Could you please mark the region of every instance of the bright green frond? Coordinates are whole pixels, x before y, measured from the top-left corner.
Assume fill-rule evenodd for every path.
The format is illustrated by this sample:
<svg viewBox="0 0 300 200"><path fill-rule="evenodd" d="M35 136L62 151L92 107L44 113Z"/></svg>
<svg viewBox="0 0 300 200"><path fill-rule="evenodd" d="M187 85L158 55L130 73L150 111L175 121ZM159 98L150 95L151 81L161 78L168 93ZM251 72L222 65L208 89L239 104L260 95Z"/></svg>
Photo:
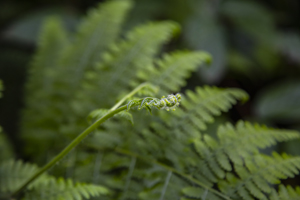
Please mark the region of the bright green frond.
<svg viewBox="0 0 300 200"><path fill-rule="evenodd" d="M300 187L298 186L295 188L294 188L290 186L279 185L279 189L278 193L275 189L272 189L272 192L270 196L269 197L270 200L300 200Z"/></svg>
<svg viewBox="0 0 300 200"><path fill-rule="evenodd" d="M182 100L182 105L179 110L180 111L173 113L177 116L175 118L173 115L167 123L171 125L171 129L180 129L184 133L191 135L199 134L194 132L198 130L202 131L206 129L206 123L210 123L213 122L214 116L217 116L231 108L231 106L237 102L237 100L243 100L249 97L244 91L237 89L225 89L214 87L206 86L204 87L197 87L195 92L187 91L186 95L187 97ZM164 116L161 117L164 118Z"/></svg>
<svg viewBox="0 0 300 200"><path fill-rule="evenodd" d="M50 101L49 94L55 90L54 85L53 85L56 78L55 74L60 68L58 64L63 52L68 45L66 33L58 19L54 17L47 19L41 33L38 43L38 48L33 61L30 66L28 76L28 80L26 86L26 95L25 97L26 107L23 111L22 123L22 136L27 139L33 136L41 134L40 127L46 130L51 128L52 124L48 123L48 125L42 122L56 116L56 112L50 109L52 102Z"/></svg>
<svg viewBox="0 0 300 200"><path fill-rule="evenodd" d="M0 166L0 186L1 192L5 193L9 193L14 191L17 189L26 181L38 170L37 166L32 164L24 163L21 161L7 160L9 161L4 161ZM43 175L31 185L28 187L32 187L32 186L41 182L45 180L48 177L45 175Z"/></svg>
<svg viewBox="0 0 300 200"><path fill-rule="evenodd" d="M57 179L44 173L36 180L30 184L27 188L26 195L25 199L31 200L36 199L51 199L55 200L66 199L74 200L81 199L87 199L91 197L108 194L108 190L101 186L89 184L82 183L78 183L74 184L71 180L65 180L62 178ZM0 197L3 195L9 195L10 193L15 191L26 181L34 174L38 171L38 167L35 165L18 161L9 160L1 163L0 168Z"/></svg>
<svg viewBox="0 0 300 200"><path fill-rule="evenodd" d="M261 126L257 124L252 125L251 123L241 121L237 123L236 127L233 127L229 122L225 125L220 126L218 130L218 135L221 145L223 146L222 151L227 154L231 161L237 164L241 164L241 160L240 157L245 157L252 153L258 152L258 149L262 149L273 145L278 142L286 141L299 138L300 136L298 132L289 130L284 130L269 128L265 126ZM237 148L240 151L236 151Z"/></svg>
<svg viewBox="0 0 300 200"><path fill-rule="evenodd" d="M249 158L245 159L245 166L241 165L235 165L235 170L239 177L240 178L227 178L227 181L219 185L221 191L230 196L232 196L236 194L240 194L239 190L247 190L248 195L255 197L259 199L268 199L265 194L270 194L272 190L271 184L276 184L280 183L280 179L292 178L299 173L300 165L300 157L295 157L289 156L285 154L280 155L274 152L272 157L264 155L259 154Z"/></svg>
<svg viewBox="0 0 300 200"><path fill-rule="evenodd" d="M85 78L86 82L84 84L83 93L89 97L89 100L94 100L94 105L88 104L91 110L100 106L105 107L110 106L112 102L111 100L117 98L119 94L130 89L135 85L131 85L130 81L135 79L136 77L137 70L151 64L155 55L159 49L165 42L169 40L172 35L178 28L177 24L170 22L161 22L157 23L149 23L138 27L128 33L125 39L112 46L108 52L103 55L103 61L96 67L95 71L87 72ZM86 98L80 101L82 105ZM100 74L102 78L98 78ZM101 88L101 92L99 92L99 88Z"/></svg>
<svg viewBox="0 0 300 200"><path fill-rule="evenodd" d="M160 87L160 94L164 94L167 93L180 91L181 87L185 86L185 80L189 77L191 72L196 70L199 65L203 63L208 63L211 59L210 55L205 52L189 52L186 51L182 52L176 52L169 54L165 54L162 59L155 61L156 66L150 65L143 67L138 73L138 77L144 81L148 81Z"/></svg>
<svg viewBox="0 0 300 200"><path fill-rule="evenodd" d="M131 6L131 1L127 0L116 0L114 1L109 1L103 4L99 4L98 8L91 10L83 21L83 22L79 27L75 40L68 50L65 52L65 56L62 61L61 66L63 64L65 73L64 76L64 80L67 81L65 86L69 89L78 86L85 70L92 67L101 60L101 56L108 46L112 44L117 38L119 34L120 29L123 22L127 13Z"/></svg>
<svg viewBox="0 0 300 200"><path fill-rule="evenodd" d="M265 127L266 126L252 125L247 122L239 122L236 126L236 128L229 124L220 126L218 132L219 142L207 135L203 135L203 140L199 139L194 140L195 149L199 155L207 164L212 172L217 176L221 178L225 177L225 171L231 171L232 169L230 161L237 165L235 166L243 165L244 159L253 154L258 152L260 148L265 148L269 146L268 141L272 141L272 145L277 141L282 141L299 138L300 136L298 132L294 131L282 130L278 130ZM208 170L206 165L202 165L203 161L199 161L199 171ZM204 173L210 180L215 181L213 177L208 175L211 173ZM242 167L241 170L245 170Z"/></svg>
<svg viewBox="0 0 300 200"><path fill-rule="evenodd" d="M94 185L90 184L80 183L73 183L72 179L65 180L62 178L56 179L52 177L53 178L50 178L46 181L34 187L33 188L33 189L26 193L25 200L37 200L41 199L58 200L78 200L89 199L92 197L96 197L102 195L106 195L110 192L107 189L101 186Z"/></svg>
<svg viewBox="0 0 300 200"><path fill-rule="evenodd" d="M69 43L66 32L62 26L61 21L55 17L51 17L46 20L41 32L38 42L37 51L29 69L27 85L27 102L31 107L35 103L34 98L44 98L46 99L45 95L47 90L51 90L53 86L53 82L55 78L54 73L58 70L60 70L58 64L63 52ZM30 96L34 94L34 97Z"/></svg>
<svg viewBox="0 0 300 200"><path fill-rule="evenodd" d="M32 145L26 147L26 153L38 152L34 150L39 149L41 153L50 148L54 142L58 133L68 129L66 132L78 130L77 126L70 130L66 127L61 127L63 121L66 122L74 121L74 115L70 116L70 113L74 113L76 109L76 103L70 103L70 99L74 99L76 91L78 90L85 71L92 68L100 59L104 51L115 41L119 34L121 26L127 12L131 6L131 1L127 0L115 0L102 4L97 8L91 11L81 24L73 42L68 44L65 49L65 34L61 29L57 21L52 19L46 25L45 29L42 34L41 40L37 55L31 71L29 79L28 90L31 90L26 97L26 109L23 114L22 119L23 129L22 127L23 136L30 140ZM80 116L80 119L84 118L90 110L85 110L84 115ZM47 138L48 144L40 142L42 138ZM35 156L39 159L39 154ZM35 95L31 95L34 91Z"/></svg>

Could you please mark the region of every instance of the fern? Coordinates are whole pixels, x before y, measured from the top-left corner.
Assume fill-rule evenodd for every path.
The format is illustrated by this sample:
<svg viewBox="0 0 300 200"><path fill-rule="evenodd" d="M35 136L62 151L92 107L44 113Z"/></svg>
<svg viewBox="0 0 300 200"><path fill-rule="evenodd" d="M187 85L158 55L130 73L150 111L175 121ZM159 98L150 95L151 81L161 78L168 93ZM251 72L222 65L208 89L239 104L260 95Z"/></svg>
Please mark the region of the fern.
<svg viewBox="0 0 300 200"><path fill-rule="evenodd" d="M184 51L186 52L176 52L169 54L164 55L162 59L155 60L155 66L151 65L145 67L139 70L138 74L138 78L144 81L147 81L160 87L160 94L171 93L169 92L179 91L182 86L185 86L185 79L188 78L191 72L196 70L199 64L206 63L210 63L211 59L210 55L204 52L190 52Z"/></svg>
<svg viewBox="0 0 300 200"><path fill-rule="evenodd" d="M53 120L52 117L58 113L54 110L50 109L51 104L48 93L52 93L54 89L52 84L55 80L55 72L59 70L57 57L60 57L63 51L66 47L68 43L65 32L61 26L60 22L55 17L47 20L41 34L39 41L39 48L33 61L30 68L28 81L26 87L27 96L25 100L28 108L23 111L22 129L24 137L34 143L34 139L38 141L34 145L39 145L38 137L42 132L44 137L48 137L49 139L53 137L51 130L54 130L53 123L45 123L45 121ZM32 153L36 150L29 147L27 149L28 153ZM41 117L41 111L45 111L44 117ZM49 148L49 144L44 147ZM40 99L37 103L36 99Z"/></svg>
<svg viewBox="0 0 300 200"><path fill-rule="evenodd" d="M57 20L51 20L47 22L44 29L41 34L40 44L38 50L36 58L37 61L33 63L31 68L32 73L30 77L27 89L29 92L26 100L28 107L24 111L22 123L23 127L22 130L24 137L31 141L36 141L34 145L34 149L27 145L27 150L30 155L38 148L42 152L51 147L55 141L57 132L59 132L61 123L65 121L69 121L68 116L71 111L70 104L66 104L70 96L74 96L83 77L83 73L87 68L91 69L98 60L100 56L117 37L124 17L131 6L130 1L114 1L106 3L91 11L87 17L80 26L74 42L66 41L64 30L60 26ZM40 136L41 134L49 140L47 144L40 145ZM47 88L39 87L44 84L36 82L37 78L46 82ZM31 95L32 92L41 94L43 95ZM43 66L50 66L45 71ZM38 98L39 103L35 103ZM40 88L35 89L36 85ZM46 77L42 75L46 73Z"/></svg>
<svg viewBox="0 0 300 200"><path fill-rule="evenodd" d="M194 141L195 149L201 157L200 161L194 164L195 169L194 173L197 172L194 177L198 177L200 172L199 182L204 177L209 181L213 183L217 183L221 191L228 196L234 199L254 199L254 197L261 199L267 199L263 193L270 193L271 189L268 184L274 184L280 182L279 179L283 179L294 176L294 174L298 174L299 164L299 158L283 155L282 157L277 154L272 157L260 155L258 149L268 147L275 144L278 141L285 141L298 138L300 136L298 132L293 131L270 129L266 127L257 125L252 125L248 123L239 122L235 128L229 124L219 127L218 134L219 142L204 134L203 139L197 139ZM240 178L237 178L231 173L232 169L230 161L234 164L234 169ZM226 175L226 181L223 180Z"/></svg>
<svg viewBox="0 0 300 200"><path fill-rule="evenodd" d="M6 193L8 194L14 191L19 187L26 181L27 181L29 177L33 175L38 169L39 168L35 165L24 163L21 161L7 160L9 161L4 161L0 166L0 185L1 191L2 193ZM47 179L47 175L43 175L43 176L39 178L35 184L37 183L37 184ZM28 187L32 187L32 185Z"/></svg>
<svg viewBox="0 0 300 200"><path fill-rule="evenodd" d="M240 178L241 179L234 178L233 174L228 174L227 177L228 182L220 182L220 186L226 186L220 190L224 191L223 192L232 196L237 192L241 191L243 186L250 194L259 199L267 199L264 193L270 194L272 189L269 184L276 184L280 183L280 179L284 179L294 177L298 172L300 164L300 158L286 155L287 154L280 155L274 152L272 157L268 156L261 155L257 155L252 158L254 160L246 159L245 164L246 168L238 165L235 166L235 170Z"/></svg>
<svg viewBox="0 0 300 200"><path fill-rule="evenodd" d="M176 112L169 113L161 112L160 113L166 124L162 126L162 122L144 123L135 116L135 125L131 131L131 133L125 131L129 130L123 127L127 125L122 124L118 121L108 121L105 125L105 131L99 131L89 139L88 145L101 151L106 152L105 148L109 151L116 146L122 149L128 149L132 152L140 152L141 155L146 155L152 157L151 159L158 159L163 158L171 160L173 165L181 167L187 163L185 153L187 153L186 146L189 142L191 137L200 136L199 130L195 124L191 124L189 119L194 118L203 123L212 122L213 116L216 114L220 114L222 112L192 112L198 107L204 110L212 106L211 102L220 102L229 109L231 103L237 102L233 99L242 99L247 98L247 94L240 90L232 89L220 89L206 86L205 88L197 88L198 93L189 92L191 97L193 95L198 101L193 101L188 98L184 98L182 102L183 105L189 105L194 108L186 109L188 106L177 108ZM116 160L113 154L105 153L105 162L101 167L111 169L122 167L118 165L110 165L110 160ZM148 190L153 192L157 189L162 189L164 183L159 181L160 187L156 187ZM202 114L209 115L211 120L204 120L203 122ZM149 172L152 167L145 169L134 169ZM148 120L144 115L143 119L146 121L152 121L151 116ZM221 110L226 111L225 107L220 106L220 108L215 108ZM135 193L138 193L138 188L142 185L140 185L134 189ZM165 171L158 173L162 176L165 176ZM142 132L141 127L135 128L142 123ZM147 196L147 192L143 192L143 196ZM172 195L178 194L179 189ZM170 192L167 192L166 196L170 196ZM179 181L177 181L179 185L183 184ZM194 131L193 134L187 130ZM181 188L177 186L173 186L176 188ZM185 129L185 133L181 131ZM132 176L136 176L134 172ZM141 181L139 177L138 181Z"/></svg>
<svg viewBox="0 0 300 200"><path fill-rule="evenodd" d="M108 194L108 190L101 186L96 185L79 183L73 184L72 180L64 180L63 178L55 179L54 177L44 174L26 188L29 190L26 193L25 199L71 199L69 200L88 198L94 196L104 195ZM7 195L14 191L18 188L26 181L36 172L38 171L38 167L35 165L18 161L9 160L1 163L0 168L0 188L1 194Z"/></svg>
<svg viewBox="0 0 300 200"><path fill-rule="evenodd" d="M279 190L278 192L273 189L271 194L270 197L271 200L298 200L299 198L300 192L300 188L297 186L295 189L290 186L279 185Z"/></svg>
<svg viewBox="0 0 300 200"><path fill-rule="evenodd" d="M163 43L167 41L170 37L178 28L177 24L170 22L163 22L159 23L151 23L137 27L126 35L126 39L119 42L111 47L109 52L108 52L103 55L103 62L97 65L95 71L87 71L83 91L84 96L80 95L83 97L87 95L90 96L89 103L85 102L85 98L81 98L79 102L84 105L88 105L90 109L96 109L98 104L106 107L111 106L111 100L124 90L127 91L131 88L129 80L133 80L135 78L137 70L142 67L151 64L154 56ZM101 74L102 79L99 79L97 74ZM101 88L102 88L101 92L96 92ZM94 105L90 104L94 101Z"/></svg>
<svg viewBox="0 0 300 200"><path fill-rule="evenodd" d="M73 40L67 38L67 34L56 18L49 19L42 32L35 60L32 64L27 86L26 106L22 118L22 135L28 142L26 153L39 163L45 162L45 151L51 157L82 130L85 130L79 135L59 154L44 167L40 169L33 165L12 161L5 162L0 168L2 192L10 193L16 190L20 191L27 186L24 182L30 177L41 174L52 166L75 147L72 176L79 181L98 183L110 188L110 196L101 196L101 199L179 199L203 199L207 200L230 199L285 199L299 197L299 189L294 189L280 185L278 191L274 188L281 180L299 174L300 158L283 154L263 155L260 150L285 141L299 139L299 133L295 131L274 129L241 121L235 126L229 123L218 126L217 139L205 134L209 123L213 123L215 117L227 111L238 101L246 101L249 95L239 89L229 89L210 86L196 87L194 91L189 90L179 94L166 96L160 99L152 97L172 93L177 92L186 85L186 80L199 66L211 61L211 56L204 52L175 51L162 56L158 53L163 45L179 31L178 24L168 21L143 24L126 33L124 37L119 38L120 27L126 14L132 5L130 0L114 0L103 4L89 13L80 26ZM24 199L80 199L107 194L107 190L101 186L80 183L74 184L72 180L58 178L45 174L26 188ZM52 170L57 177L65 173L69 179L68 167L70 163L64 160ZM153 113L148 115L138 110L143 108ZM175 112L158 112L157 109L176 110ZM94 132L84 142L80 143L90 132ZM148 93L150 97L137 98ZM133 127L124 118L135 123ZM99 121L104 124L96 130ZM182 105L177 106L182 99ZM86 129L89 123L94 123Z"/></svg>
<svg viewBox="0 0 300 200"><path fill-rule="evenodd" d="M52 178L42 183L37 186L31 191L26 193L25 199L31 200L38 199L50 199L57 200L55 199L74 200L89 199L89 198L108 194L108 190L106 188L99 186L90 184L86 184L78 183L74 184L72 180L68 179L69 180L65 180L61 178L57 179Z"/></svg>

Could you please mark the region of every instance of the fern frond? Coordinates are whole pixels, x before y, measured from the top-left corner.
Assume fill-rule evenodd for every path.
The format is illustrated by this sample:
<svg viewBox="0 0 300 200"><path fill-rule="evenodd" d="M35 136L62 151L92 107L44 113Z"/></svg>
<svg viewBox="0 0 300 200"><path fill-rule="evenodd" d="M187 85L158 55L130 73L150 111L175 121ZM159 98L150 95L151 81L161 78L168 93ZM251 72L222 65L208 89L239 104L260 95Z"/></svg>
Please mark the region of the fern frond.
<svg viewBox="0 0 300 200"><path fill-rule="evenodd" d="M229 123L224 126L223 125L219 127L218 132L219 142L207 135L203 135L203 140L197 139L194 140L195 149L201 157L201 159L197 165L198 171L206 171L203 175L213 182L217 182L217 177L221 179L225 177L225 171L231 171L232 169L230 161L237 165L243 165L244 159L250 156L254 153L258 153L259 149L265 148L278 141L285 141L298 138L300 137L299 133L295 131L279 130L268 128L264 126L254 125L254 126L247 122L240 121L235 128Z"/></svg>
<svg viewBox="0 0 300 200"><path fill-rule="evenodd" d="M300 187L298 186L295 188L294 188L290 186L279 185L279 189L278 192L274 189L272 189L272 192L270 196L269 197L270 200L299 200L300 198Z"/></svg>
<svg viewBox="0 0 300 200"><path fill-rule="evenodd" d="M222 111L226 111L230 108L232 104L236 103L236 100L244 99L248 97L246 93L237 89L224 89L206 86L202 88L196 88L196 92L188 91L187 94L188 98L183 98L181 106L176 111L171 114L164 112L165 113L160 112L159 115L164 123L156 122L151 123L149 128L144 128L143 131L137 131L145 141L145 145L139 148L150 151L154 154L162 151L160 146L172 145L172 148L168 150L168 154L174 158L178 158L185 146L191 138L200 137L200 131L206 130L206 123L212 122L215 115L220 115ZM142 125L148 127L149 123ZM184 141L182 143L178 142L178 140Z"/></svg>
<svg viewBox="0 0 300 200"><path fill-rule="evenodd" d="M127 0L117 0L113 1L109 1L103 4L99 4L98 8L91 10L83 21L83 23L79 26L77 34L74 42L65 53L65 57L63 58L61 63L64 67L63 71L68 72L63 74L63 76L67 76L62 80L68 81L65 86L68 89L73 88L77 88L83 76L84 72L92 67L101 60L101 54L106 50L109 45L115 41L119 34L120 28L123 22L128 11L131 7L131 1ZM58 72L62 74L62 71Z"/></svg>
<svg viewBox="0 0 300 200"><path fill-rule="evenodd" d="M75 93L78 89L84 73L87 69L91 69L94 65L100 59L102 54L113 41L118 37L120 28L125 16L131 5L131 1L127 0L118 0L105 3L92 11L79 28L79 32L75 37L75 41L70 44L65 48L61 48L61 45L65 43L61 41L62 35L57 29L57 25L52 21L44 34L45 42L44 46L39 47L38 54L38 62L35 62L33 68L41 68L45 66L54 66L49 76L43 77L38 73L32 74L30 78L32 80L27 89L32 90L32 85L42 85L36 79L51 83L49 88L37 88L36 93L44 95L31 95L28 92L27 101L27 106L22 117L23 131L22 135L30 140L31 145L26 147L26 152L31 153L35 151L36 158L41 159L39 155L36 155L36 149L40 150L37 152L43 152L47 149L49 149L57 137L57 133L67 128L61 127L62 122L75 121L69 114L72 110L72 106L69 99L75 97ZM41 144L41 136L50 142ZM51 47L57 45L57 50ZM78 130L78 126L73 128ZM54 56L53 54L60 56Z"/></svg>
<svg viewBox="0 0 300 200"><path fill-rule="evenodd" d="M219 181L219 187L221 191L230 196L240 195L238 196L242 197L242 191L249 193L245 196L252 196L264 200L268 199L265 194L270 194L272 190L269 184L276 184L280 183L280 179L284 179L293 177L299 173L300 167L300 157L295 157L284 154L280 155L274 152L272 157L264 155L256 155L252 157L245 159L245 167L242 165L235 165L235 170L239 177L239 178L229 174L227 176L227 181Z"/></svg>
<svg viewBox="0 0 300 200"><path fill-rule="evenodd" d="M17 189L26 181L38 170L37 166L32 164L24 163L21 161L7 160L9 161L4 161L0 166L0 186L1 192L5 193L9 193L14 191ZM48 176L44 174L35 182L32 184L38 184L43 181L47 179ZM30 185L29 188L30 188L34 185Z"/></svg>
<svg viewBox="0 0 300 200"><path fill-rule="evenodd" d="M36 186L31 190L28 193L27 191L24 199L27 200L33 200L46 199L57 200L61 199L68 200L76 200L89 199L89 198L108 194L108 190L104 187L90 184L78 183L74 184L72 180L71 179L65 180L62 178L56 179L52 177Z"/></svg>
<svg viewBox="0 0 300 200"><path fill-rule="evenodd" d="M218 136L221 144L227 147L224 151L234 163L238 164L242 164L240 157L246 157L250 153L254 153L258 152L258 149L262 149L268 147L277 143L277 142L281 142L296 139L300 137L299 133L296 131L288 130L284 130L269 128L265 126L261 126L257 124L252 125L251 123L241 121L237 123L236 128L234 128L231 124L227 123L225 126L220 126L218 130ZM239 152L234 151L235 149L239 149Z"/></svg>
<svg viewBox="0 0 300 200"><path fill-rule="evenodd" d="M108 194L108 190L102 186L82 183L78 183L74 184L71 180L65 180L62 178L57 179L44 173L36 180L30 184L27 188L26 195L25 199L51 199L55 200L62 199L67 199L74 200L86 198L87 199L90 197ZM28 163L24 163L21 161L8 160L0 164L0 194L3 195L8 196L17 189L25 182L35 174L39 170L37 166L33 164Z"/></svg>
<svg viewBox="0 0 300 200"><path fill-rule="evenodd" d="M178 112L174 112L174 116L167 117L165 113L160 113L162 117L172 130L176 130L177 129L181 131L186 134L197 136L198 132L197 130L202 131L206 129L206 123L210 123L213 122L214 116L220 115L222 111L224 112L228 110L234 104L239 100L244 100L248 98L248 95L244 91L237 89L226 89L207 86L201 87L197 87L195 92L189 91L186 92L187 98L183 99L182 104Z"/></svg>
<svg viewBox="0 0 300 200"><path fill-rule="evenodd" d="M21 122L23 131L22 136L26 139L33 138L37 135L40 135L42 131L39 130L39 126L46 130L52 130L52 124L42 122L56 115L54 111L50 109L51 103L49 100L49 94L53 89L53 84L55 80L55 72L60 69L58 65L61 55L68 45L66 33L62 26L60 21L56 18L49 18L42 29L38 43L38 48L33 61L31 64L28 74L28 80L26 86L26 93L25 100L27 107L23 111L23 117ZM27 152L35 151L30 147L28 147ZM45 112L47 113L41 113L41 111ZM36 145L38 145L37 141Z"/></svg>
<svg viewBox="0 0 300 200"><path fill-rule="evenodd" d="M205 52L189 52L186 51L182 52L174 52L170 54L165 54L162 59L154 61L156 66L150 65L143 68L138 72L138 76L141 80L151 82L151 83L160 87L160 94L175 92L179 91L181 87L185 86L185 80L189 77L191 72L196 70L199 65L203 63L207 63L211 62L211 58L209 54Z"/></svg>
<svg viewBox="0 0 300 200"><path fill-rule="evenodd" d="M27 105L34 106L31 104L36 103L31 101L35 99L30 96L32 95L36 95L35 98L41 97L41 95L45 95L45 91L51 89L54 79L55 79L54 74L59 68L58 64L62 54L66 48L70 44L67 38L67 34L62 26L61 21L55 17L51 17L46 20L41 32L38 42L37 47L37 51L29 69L27 85L26 84L27 100Z"/></svg>
<svg viewBox="0 0 300 200"><path fill-rule="evenodd" d="M119 42L112 46L109 52L105 53L103 56L103 61L96 67L95 71L91 71L86 74L86 81L83 88L84 92L83 93L89 96L94 102L93 110L100 105L103 107L111 106L111 100L116 98L120 92L126 91L132 87L129 80L135 78L137 70L152 63L153 56L154 56L163 43L165 43L178 28L177 24L170 22L161 22L159 23L151 23L137 27L126 35L126 39ZM98 78L98 73L101 74L101 79ZM101 88L101 93L97 91ZM84 98L80 102L84 102Z"/></svg>

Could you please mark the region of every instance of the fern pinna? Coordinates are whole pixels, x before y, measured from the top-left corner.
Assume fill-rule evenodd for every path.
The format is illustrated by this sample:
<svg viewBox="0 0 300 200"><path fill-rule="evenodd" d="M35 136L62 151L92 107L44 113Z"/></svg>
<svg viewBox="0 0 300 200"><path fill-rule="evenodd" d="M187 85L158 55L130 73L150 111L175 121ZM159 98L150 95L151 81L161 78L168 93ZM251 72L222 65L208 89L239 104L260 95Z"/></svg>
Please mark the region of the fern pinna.
<svg viewBox="0 0 300 200"><path fill-rule="evenodd" d="M247 122L240 121L235 125L230 123L220 124L215 137L206 134L207 127L214 122L215 117L227 111L238 101L245 101L249 97L243 90L231 88L221 88L210 86L197 87L193 90L183 91L182 101L179 107L176 103L182 96L172 95L158 99L152 97L140 98L146 96L159 96L177 92L186 85L186 80L198 67L211 62L211 56L205 52L179 51L158 55L160 48L180 30L178 24L169 21L147 23L137 27L120 37L120 32L123 21L132 4L130 0L114 0L105 3L90 12L71 40L58 19L53 17L47 20L41 34L36 55L30 69L26 89L26 106L22 114L21 133L26 143L24 154L39 165L48 161L83 129L126 101L130 112L124 111L107 121L82 142L57 165L51 168L49 174L45 173L29 184L23 194L24 199L114 199L141 199L146 200L161 199L203 199L207 200L230 199L282 199L300 199L299 188L281 185L279 180L293 177L299 173L300 157L276 153L265 155L260 150L280 142L299 139L299 133L295 131L275 129ZM2 197L8 197L40 169L35 165L7 159L13 153L5 155L0 166L0 182ZM176 108L175 112L160 111L150 108L154 106L160 108ZM152 115L131 107L137 105L152 111ZM133 123L133 126L124 117Z"/></svg>

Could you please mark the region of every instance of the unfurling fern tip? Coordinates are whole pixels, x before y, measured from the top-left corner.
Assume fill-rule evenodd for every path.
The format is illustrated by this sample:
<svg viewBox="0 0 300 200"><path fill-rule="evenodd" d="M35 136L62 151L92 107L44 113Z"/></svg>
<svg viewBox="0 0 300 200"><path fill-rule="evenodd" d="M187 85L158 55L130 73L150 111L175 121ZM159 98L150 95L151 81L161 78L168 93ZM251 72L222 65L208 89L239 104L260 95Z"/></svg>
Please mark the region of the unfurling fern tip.
<svg viewBox="0 0 300 200"><path fill-rule="evenodd" d="M173 110L180 105L181 97L182 96L178 93L174 95L173 94L166 96L168 97L162 96L162 99L150 97L143 98L145 99L133 100L129 101L127 105L127 111L129 111L131 107L136 106L138 106L139 111L140 110L144 108L151 112L152 107L155 107L159 109L164 109L168 111L171 109Z"/></svg>

